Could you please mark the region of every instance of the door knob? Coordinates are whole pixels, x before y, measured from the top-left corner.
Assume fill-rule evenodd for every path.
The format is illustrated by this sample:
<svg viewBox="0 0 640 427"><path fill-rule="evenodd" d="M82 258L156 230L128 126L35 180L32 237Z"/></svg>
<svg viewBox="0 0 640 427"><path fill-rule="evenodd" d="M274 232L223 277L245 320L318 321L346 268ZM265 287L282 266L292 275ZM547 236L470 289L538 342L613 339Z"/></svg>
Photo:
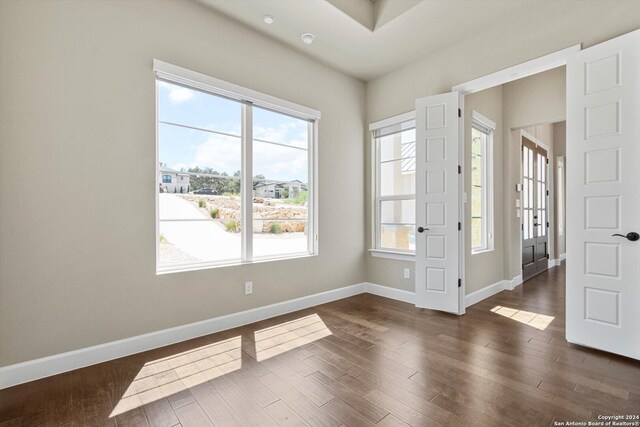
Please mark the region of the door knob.
<svg viewBox="0 0 640 427"><path fill-rule="evenodd" d="M629 240L630 241L636 241L640 239L640 234L639 234L636 232L630 232L625 235L619 234L613 234L612 237L615 236L623 237Z"/></svg>
<svg viewBox="0 0 640 427"><path fill-rule="evenodd" d="M427 231L430 229L422 227L418 227L417 230L420 233L424 233L422 232Z"/></svg>

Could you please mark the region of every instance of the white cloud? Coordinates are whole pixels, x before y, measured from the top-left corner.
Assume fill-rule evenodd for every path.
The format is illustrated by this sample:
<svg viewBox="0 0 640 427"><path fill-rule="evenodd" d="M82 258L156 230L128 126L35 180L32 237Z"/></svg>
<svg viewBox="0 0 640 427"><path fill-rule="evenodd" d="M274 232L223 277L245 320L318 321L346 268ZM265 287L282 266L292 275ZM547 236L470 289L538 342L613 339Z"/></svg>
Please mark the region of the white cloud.
<svg viewBox="0 0 640 427"><path fill-rule="evenodd" d="M230 174L240 169L241 161L241 144L239 139L220 135L211 135L207 141L197 146L194 158L190 166L193 167L198 166L201 168L206 167L210 167L219 172L226 172Z"/></svg>
<svg viewBox="0 0 640 427"><path fill-rule="evenodd" d="M262 174L268 179L281 180L292 180L297 179L303 182L308 182L308 152L304 150L259 142L255 142L253 148L253 175ZM210 167L219 172L225 172L231 175L241 167L241 139L215 134L209 134L204 142L192 144L180 161L172 166L178 169L198 166L199 168ZM258 126L254 127L254 138L260 139L296 147L307 148L307 136L306 129L301 130L299 124L286 122L280 125L263 127ZM238 125L234 123L218 124L215 128L238 135L241 131Z"/></svg>
<svg viewBox="0 0 640 427"><path fill-rule="evenodd" d="M300 123L294 122L289 122L283 123L276 127L272 127L254 126L253 133L254 131L254 138L303 148L307 148L307 134L306 125L304 131L297 131L298 138L289 135L289 133L293 133L300 128Z"/></svg>
<svg viewBox="0 0 640 427"><path fill-rule="evenodd" d="M187 88L160 81L160 87L167 89L169 92L169 99L172 104L179 104L191 100L196 94L196 92Z"/></svg>

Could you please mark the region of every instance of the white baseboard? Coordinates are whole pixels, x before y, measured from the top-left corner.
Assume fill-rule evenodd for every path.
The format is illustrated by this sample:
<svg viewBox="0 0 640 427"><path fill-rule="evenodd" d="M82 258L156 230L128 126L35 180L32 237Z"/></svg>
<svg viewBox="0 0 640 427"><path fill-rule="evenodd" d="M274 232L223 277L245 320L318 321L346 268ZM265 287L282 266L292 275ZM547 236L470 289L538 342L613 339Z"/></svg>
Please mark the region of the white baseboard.
<svg viewBox="0 0 640 427"><path fill-rule="evenodd" d="M389 287L375 284L371 283L365 283L365 292L384 297L408 303L415 304L416 299L415 292L412 292Z"/></svg>
<svg viewBox="0 0 640 427"><path fill-rule="evenodd" d="M497 282L479 290L473 292L465 296L465 308L475 304L500 292L504 290L513 290L522 283L522 275L519 275L510 280L504 280Z"/></svg>
<svg viewBox="0 0 640 427"><path fill-rule="evenodd" d="M299 298L176 327L55 355L12 365L0 367L0 389L115 359L248 324L333 301L364 293L368 293L412 304L416 301L415 293L381 285L366 282ZM504 290L512 290L523 282L521 275L511 280L504 280L474 292L465 297L465 308Z"/></svg>
<svg viewBox="0 0 640 427"><path fill-rule="evenodd" d="M504 281L497 282L479 290L473 292L465 296L465 308L475 304L500 292L506 289L504 284L509 281Z"/></svg>
<svg viewBox="0 0 640 427"><path fill-rule="evenodd" d="M566 254L561 254L559 257L559 258L551 260L548 261L548 268L557 267L555 266L560 266L562 261L566 259Z"/></svg>
<svg viewBox="0 0 640 427"><path fill-rule="evenodd" d="M504 280L505 284L505 290L514 290L515 288L523 283L523 277L521 274L509 280Z"/></svg>
<svg viewBox="0 0 640 427"><path fill-rule="evenodd" d="M368 282L345 287L274 304L150 333L29 361L3 367L0 367L0 389L99 363L210 334L307 308L367 292ZM404 295L401 290L382 291L376 287L377 292L387 292L385 296L392 298L393 291L399 292L395 295Z"/></svg>

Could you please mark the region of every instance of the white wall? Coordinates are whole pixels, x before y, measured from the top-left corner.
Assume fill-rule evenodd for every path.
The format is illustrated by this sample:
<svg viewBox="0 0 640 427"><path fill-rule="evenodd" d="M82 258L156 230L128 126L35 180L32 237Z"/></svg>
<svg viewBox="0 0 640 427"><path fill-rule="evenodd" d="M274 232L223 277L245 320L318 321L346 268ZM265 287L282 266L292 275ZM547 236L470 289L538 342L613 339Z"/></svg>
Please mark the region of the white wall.
<svg viewBox="0 0 640 427"><path fill-rule="evenodd" d="M364 281L364 179L363 162L364 84L322 65L195 2L173 1L0 1L0 290L0 367L349 285ZM155 276L155 88L152 60L156 58L322 111L319 127L320 253L317 257ZM125 177L127 192L103 184L108 176ZM254 281L254 295L244 296L243 281Z"/></svg>
<svg viewBox="0 0 640 427"><path fill-rule="evenodd" d="M498 86L465 97L464 129L465 141L464 145L465 167L465 181L464 186L467 197L464 213L466 255L465 253L466 284L465 289L466 295L492 284L499 282L503 279L503 273L505 256L504 251L504 217L503 156L504 152L503 123L503 86ZM475 254L471 254L471 161L471 121L473 110L496 123L496 128L493 137L493 171L494 243L493 250Z"/></svg>

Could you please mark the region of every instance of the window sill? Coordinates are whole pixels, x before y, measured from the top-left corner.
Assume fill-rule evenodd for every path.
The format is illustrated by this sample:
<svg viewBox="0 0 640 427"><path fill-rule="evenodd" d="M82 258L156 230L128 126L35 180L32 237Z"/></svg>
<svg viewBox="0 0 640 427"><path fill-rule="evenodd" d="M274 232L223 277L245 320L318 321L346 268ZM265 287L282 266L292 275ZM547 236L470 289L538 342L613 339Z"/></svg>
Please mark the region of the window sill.
<svg viewBox="0 0 640 427"><path fill-rule="evenodd" d="M208 263L186 264L172 266L156 269L156 275L161 275L177 273L181 273L212 269L230 267L236 267L244 265L258 264L261 263L283 261L304 258L316 257L319 254L300 253L302 254L293 254L284 256L263 258L254 259L253 261L245 261L235 260L218 263L212 262Z"/></svg>
<svg viewBox="0 0 640 427"><path fill-rule="evenodd" d="M408 261L415 262L415 254L411 253L402 252L386 250L376 249L369 249L371 256L375 257L384 258L403 261Z"/></svg>
<svg viewBox="0 0 640 427"><path fill-rule="evenodd" d="M474 251L472 249L471 255L477 255L492 252L495 250L493 249L484 249L480 250Z"/></svg>

